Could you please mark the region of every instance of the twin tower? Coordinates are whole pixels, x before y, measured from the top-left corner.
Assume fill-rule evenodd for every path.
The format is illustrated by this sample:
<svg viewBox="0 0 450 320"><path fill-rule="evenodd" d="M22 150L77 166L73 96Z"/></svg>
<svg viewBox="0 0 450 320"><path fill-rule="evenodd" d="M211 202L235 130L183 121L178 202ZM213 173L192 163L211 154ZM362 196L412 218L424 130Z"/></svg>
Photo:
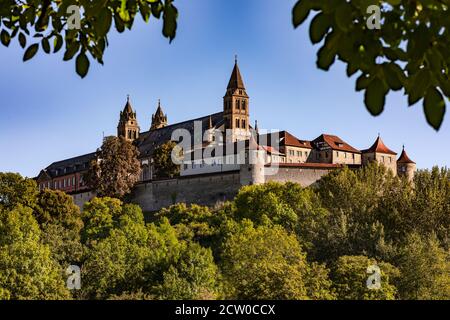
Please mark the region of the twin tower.
<svg viewBox="0 0 450 320"><path fill-rule="evenodd" d="M232 134L230 138L232 141L248 139L250 130L249 117L249 96L247 95L243 80L238 65L236 58L235 63L223 100L223 127L218 129L226 130L231 129ZM120 113L120 118L117 130L118 136L122 136L128 140L133 141L139 138L140 128L137 119L136 114L131 105L129 97L128 97L125 107ZM159 100L157 110L152 116L150 131L159 129L168 125L167 116L163 111Z"/></svg>

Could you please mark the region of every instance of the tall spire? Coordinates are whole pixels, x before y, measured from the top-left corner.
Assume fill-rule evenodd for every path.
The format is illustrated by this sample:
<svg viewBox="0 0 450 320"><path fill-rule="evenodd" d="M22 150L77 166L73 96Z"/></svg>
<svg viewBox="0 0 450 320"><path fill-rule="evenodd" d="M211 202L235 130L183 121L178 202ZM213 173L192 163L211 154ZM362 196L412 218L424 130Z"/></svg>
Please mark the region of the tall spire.
<svg viewBox="0 0 450 320"><path fill-rule="evenodd" d="M227 89L245 89L245 88L240 71L238 66L237 59L237 54L235 57L235 62L233 70L228 84Z"/></svg>
<svg viewBox="0 0 450 320"><path fill-rule="evenodd" d="M167 117L164 113L162 109L160 99L158 99L158 104L156 112L152 116L152 121L150 130L158 129L166 126L167 124Z"/></svg>
<svg viewBox="0 0 450 320"><path fill-rule="evenodd" d="M160 115L160 116L162 115L163 117L164 113L161 107L160 99L158 99L158 105L155 115Z"/></svg>
<svg viewBox="0 0 450 320"><path fill-rule="evenodd" d="M127 101L123 111L123 113L127 114L131 114L133 113L133 109L131 105L130 99L130 95L128 93L127 97Z"/></svg>

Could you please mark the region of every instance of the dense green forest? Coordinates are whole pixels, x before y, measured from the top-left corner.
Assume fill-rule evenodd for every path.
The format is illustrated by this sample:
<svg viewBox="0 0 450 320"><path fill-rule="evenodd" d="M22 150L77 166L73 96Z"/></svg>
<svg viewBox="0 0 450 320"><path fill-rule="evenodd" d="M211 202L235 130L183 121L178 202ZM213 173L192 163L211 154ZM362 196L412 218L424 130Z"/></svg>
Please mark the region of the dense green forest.
<svg viewBox="0 0 450 320"><path fill-rule="evenodd" d="M0 299L450 299L449 229L450 225L450 170L436 168L418 171L413 184L394 176L382 166L372 164L356 172L346 168L330 173L313 187L305 188L293 183L256 185L243 187L233 201L219 204L212 208L195 205L177 204L150 215L147 223L139 206L111 198L96 198L85 204L82 213L74 204L71 197L59 191L47 190L39 192L34 181L11 173L0 173ZM67 290L65 269L70 265L81 266L81 290ZM367 267L375 264L381 269L381 285L380 289L367 289Z"/></svg>

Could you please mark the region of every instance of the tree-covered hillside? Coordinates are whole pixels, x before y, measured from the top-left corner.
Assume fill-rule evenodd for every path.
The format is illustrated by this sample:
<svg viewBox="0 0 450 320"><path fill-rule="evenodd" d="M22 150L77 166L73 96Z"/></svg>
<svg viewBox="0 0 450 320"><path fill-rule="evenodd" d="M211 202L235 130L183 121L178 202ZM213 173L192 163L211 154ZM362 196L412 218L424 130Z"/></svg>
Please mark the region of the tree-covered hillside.
<svg viewBox="0 0 450 320"><path fill-rule="evenodd" d="M155 213L151 223L145 223L142 211L138 206L112 198L95 198L86 204L82 212L74 205L71 197L59 191L47 190L38 192L34 181L9 173L0 173L0 299L311 299L450 299L449 227L450 223L450 170L437 168L417 172L413 185L390 174L384 167L374 164L357 171L344 169L330 173L313 188L304 188L294 183L257 185L243 187L233 201L216 205L212 208L195 205L177 204ZM81 266L81 289L71 291L66 288L66 270L69 265ZM367 281L372 275L367 268L379 268L379 287L370 289Z"/></svg>

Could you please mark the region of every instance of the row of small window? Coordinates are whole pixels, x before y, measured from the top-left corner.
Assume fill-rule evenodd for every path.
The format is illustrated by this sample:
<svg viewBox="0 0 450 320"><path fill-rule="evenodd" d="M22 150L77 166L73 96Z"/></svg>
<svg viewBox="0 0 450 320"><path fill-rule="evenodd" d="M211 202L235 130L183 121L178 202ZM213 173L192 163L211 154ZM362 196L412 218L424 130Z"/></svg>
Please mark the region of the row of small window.
<svg viewBox="0 0 450 320"><path fill-rule="evenodd" d="M302 157L304 155L306 157L308 156L308 152L306 151L304 151L304 154L302 151L298 151L296 152L297 156L298 157ZM291 156L295 156L295 150L289 150L289 155Z"/></svg>
<svg viewBox="0 0 450 320"><path fill-rule="evenodd" d="M392 163L393 158L388 156L384 157L386 156L381 156L381 162L386 163L384 162L388 163ZM376 159L375 157L369 157L371 156L367 157L367 161L377 160Z"/></svg>
<svg viewBox="0 0 450 320"><path fill-rule="evenodd" d="M237 110L241 110L245 111L246 109L246 100L242 100L236 99L238 100L235 100ZM225 102L225 108L226 110L230 110L232 107L232 101L228 100L226 101Z"/></svg>
<svg viewBox="0 0 450 320"><path fill-rule="evenodd" d="M73 178L68 178L54 181L54 183L50 182L50 181L46 183L41 183L39 187L41 191L47 188L50 189L54 188L55 189L63 189L69 187L75 187L76 185L76 177L71 177ZM83 181L82 176L79 181L79 186L83 186Z"/></svg>
<svg viewBox="0 0 450 320"><path fill-rule="evenodd" d="M183 166L184 170L191 169L202 168L206 166L207 165L213 166L220 165L222 164L220 160L217 161L215 160L214 159L212 163L205 164L207 163L204 160L200 163L184 164Z"/></svg>
<svg viewBox="0 0 450 320"><path fill-rule="evenodd" d="M128 139L137 139L137 132L133 130L128 130Z"/></svg>
<svg viewBox="0 0 450 320"><path fill-rule="evenodd" d="M74 171L82 169L82 168L87 169L89 166L89 162L86 162L82 164L78 164L72 167L67 167L63 169L56 169L55 171L55 175L58 175L62 173L65 174L70 172L68 171Z"/></svg>
<svg viewBox="0 0 450 320"><path fill-rule="evenodd" d="M320 159L322 155L320 152L316 154L316 159ZM345 160L346 159L347 159L348 152L347 154L347 152L343 152ZM354 161L355 158L355 154L353 153L351 153L351 157ZM329 157L329 153L327 152L325 152L325 158L328 158ZM339 157L340 155L339 151L336 151L336 157Z"/></svg>
<svg viewBox="0 0 450 320"><path fill-rule="evenodd" d="M246 129L246 120L242 119L235 119L235 124L236 128L239 128Z"/></svg>

